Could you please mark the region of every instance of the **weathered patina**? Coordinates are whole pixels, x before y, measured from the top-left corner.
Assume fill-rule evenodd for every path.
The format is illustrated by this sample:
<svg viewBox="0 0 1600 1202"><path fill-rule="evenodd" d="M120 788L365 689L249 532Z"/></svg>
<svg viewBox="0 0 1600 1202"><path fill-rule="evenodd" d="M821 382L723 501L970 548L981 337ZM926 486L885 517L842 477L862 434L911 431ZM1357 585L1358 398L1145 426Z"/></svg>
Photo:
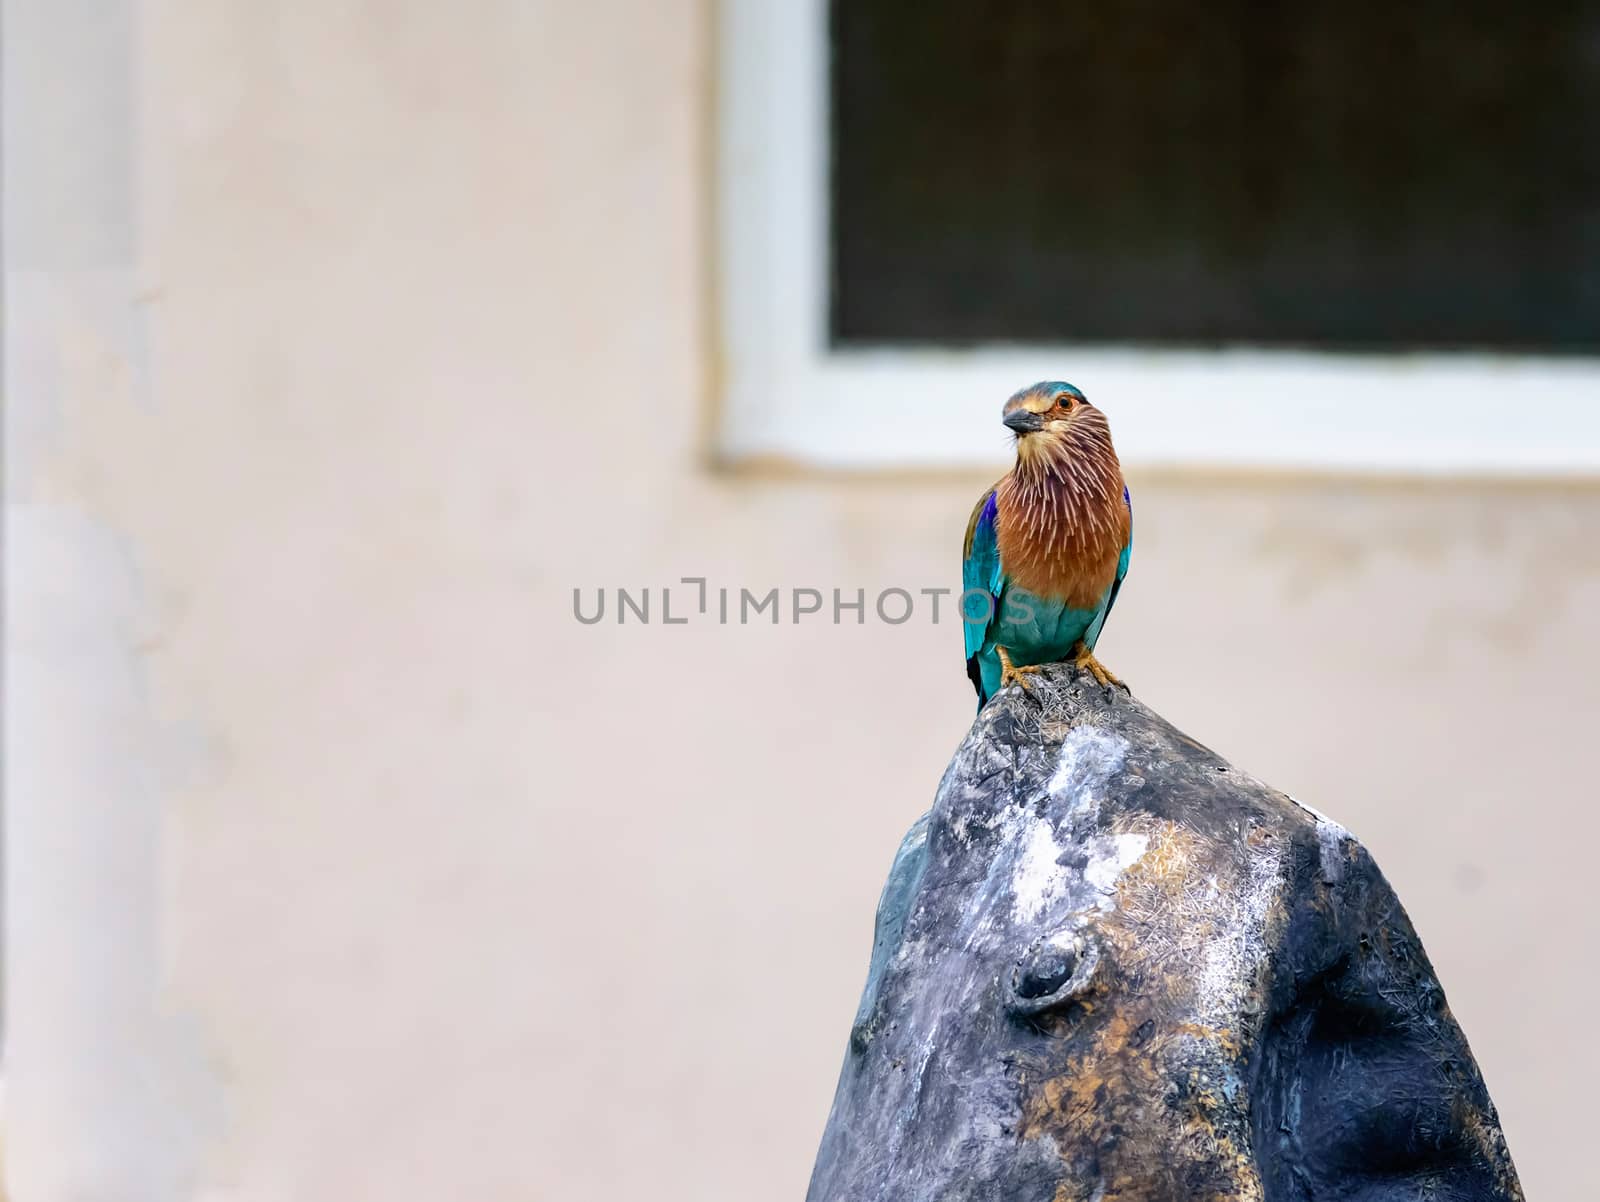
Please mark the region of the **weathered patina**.
<svg viewBox="0 0 1600 1202"><path fill-rule="evenodd" d="M1131 698L1063 665L1050 668L1027 695L1011 687L986 706L948 768L933 807L906 835L883 893L868 977L807 1202L1141 1202L1521 1199L1494 1107L1405 911L1363 847L1335 823L1238 771Z"/></svg>

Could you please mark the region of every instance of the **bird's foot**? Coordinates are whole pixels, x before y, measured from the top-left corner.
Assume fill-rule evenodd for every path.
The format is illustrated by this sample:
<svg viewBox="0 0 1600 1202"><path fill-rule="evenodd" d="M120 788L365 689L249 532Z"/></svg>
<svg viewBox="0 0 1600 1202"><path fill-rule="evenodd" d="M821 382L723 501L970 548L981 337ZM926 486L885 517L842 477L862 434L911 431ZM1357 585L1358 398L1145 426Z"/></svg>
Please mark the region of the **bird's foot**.
<svg viewBox="0 0 1600 1202"><path fill-rule="evenodd" d="M1043 671L1042 665L1015 665L1004 647L996 646L996 650L1002 666L1001 681L1002 689L1015 682L1025 692L1030 692L1029 679Z"/></svg>
<svg viewBox="0 0 1600 1202"><path fill-rule="evenodd" d="M1102 687L1116 686L1131 692L1126 684L1096 659L1089 649L1081 643L1077 646L1074 664L1078 669L1088 671Z"/></svg>

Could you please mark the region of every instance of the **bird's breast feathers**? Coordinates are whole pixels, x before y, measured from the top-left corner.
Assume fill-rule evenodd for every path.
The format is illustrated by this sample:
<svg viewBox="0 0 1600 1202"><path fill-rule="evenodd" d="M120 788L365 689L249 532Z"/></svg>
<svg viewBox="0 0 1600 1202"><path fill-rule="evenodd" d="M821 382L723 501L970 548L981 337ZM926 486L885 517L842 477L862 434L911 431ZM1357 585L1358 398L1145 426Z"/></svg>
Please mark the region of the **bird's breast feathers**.
<svg viewBox="0 0 1600 1202"><path fill-rule="evenodd" d="M1094 463L1066 473L1010 474L996 489L996 532L1001 564L1009 582L1036 596L1060 600L1071 609L1092 610L1098 607L1115 581L1121 555L1131 536L1131 515L1120 470L1113 459L1103 467Z"/></svg>

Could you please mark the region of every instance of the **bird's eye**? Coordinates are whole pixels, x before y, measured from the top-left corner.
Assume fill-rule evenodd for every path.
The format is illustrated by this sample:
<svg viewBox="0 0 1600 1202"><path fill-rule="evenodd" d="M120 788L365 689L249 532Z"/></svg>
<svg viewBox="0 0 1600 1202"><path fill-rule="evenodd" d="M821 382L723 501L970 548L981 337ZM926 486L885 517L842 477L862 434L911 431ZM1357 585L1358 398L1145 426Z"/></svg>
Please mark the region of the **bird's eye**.
<svg viewBox="0 0 1600 1202"><path fill-rule="evenodd" d="M1058 406L1063 410L1070 410L1073 406L1074 400L1069 394L1062 394L1058 399Z"/></svg>

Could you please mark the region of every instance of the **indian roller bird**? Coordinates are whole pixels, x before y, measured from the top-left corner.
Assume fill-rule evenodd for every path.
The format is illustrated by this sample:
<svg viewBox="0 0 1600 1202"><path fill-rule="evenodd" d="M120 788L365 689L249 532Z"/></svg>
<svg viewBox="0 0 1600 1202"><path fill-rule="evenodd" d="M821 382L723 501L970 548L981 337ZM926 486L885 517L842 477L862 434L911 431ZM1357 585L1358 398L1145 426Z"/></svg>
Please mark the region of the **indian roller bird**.
<svg viewBox="0 0 1600 1202"><path fill-rule="evenodd" d="M1069 383L1041 382L1010 396L1003 408L1003 424L1015 434L1016 460L1010 472L982 496L971 514L964 541L962 612L968 672L982 708L997 691L1013 682L1027 688L1027 677L1047 663L1071 660L1104 685L1122 683L1094 658L1094 648L1129 568L1132 546L1132 509L1106 416Z"/></svg>

